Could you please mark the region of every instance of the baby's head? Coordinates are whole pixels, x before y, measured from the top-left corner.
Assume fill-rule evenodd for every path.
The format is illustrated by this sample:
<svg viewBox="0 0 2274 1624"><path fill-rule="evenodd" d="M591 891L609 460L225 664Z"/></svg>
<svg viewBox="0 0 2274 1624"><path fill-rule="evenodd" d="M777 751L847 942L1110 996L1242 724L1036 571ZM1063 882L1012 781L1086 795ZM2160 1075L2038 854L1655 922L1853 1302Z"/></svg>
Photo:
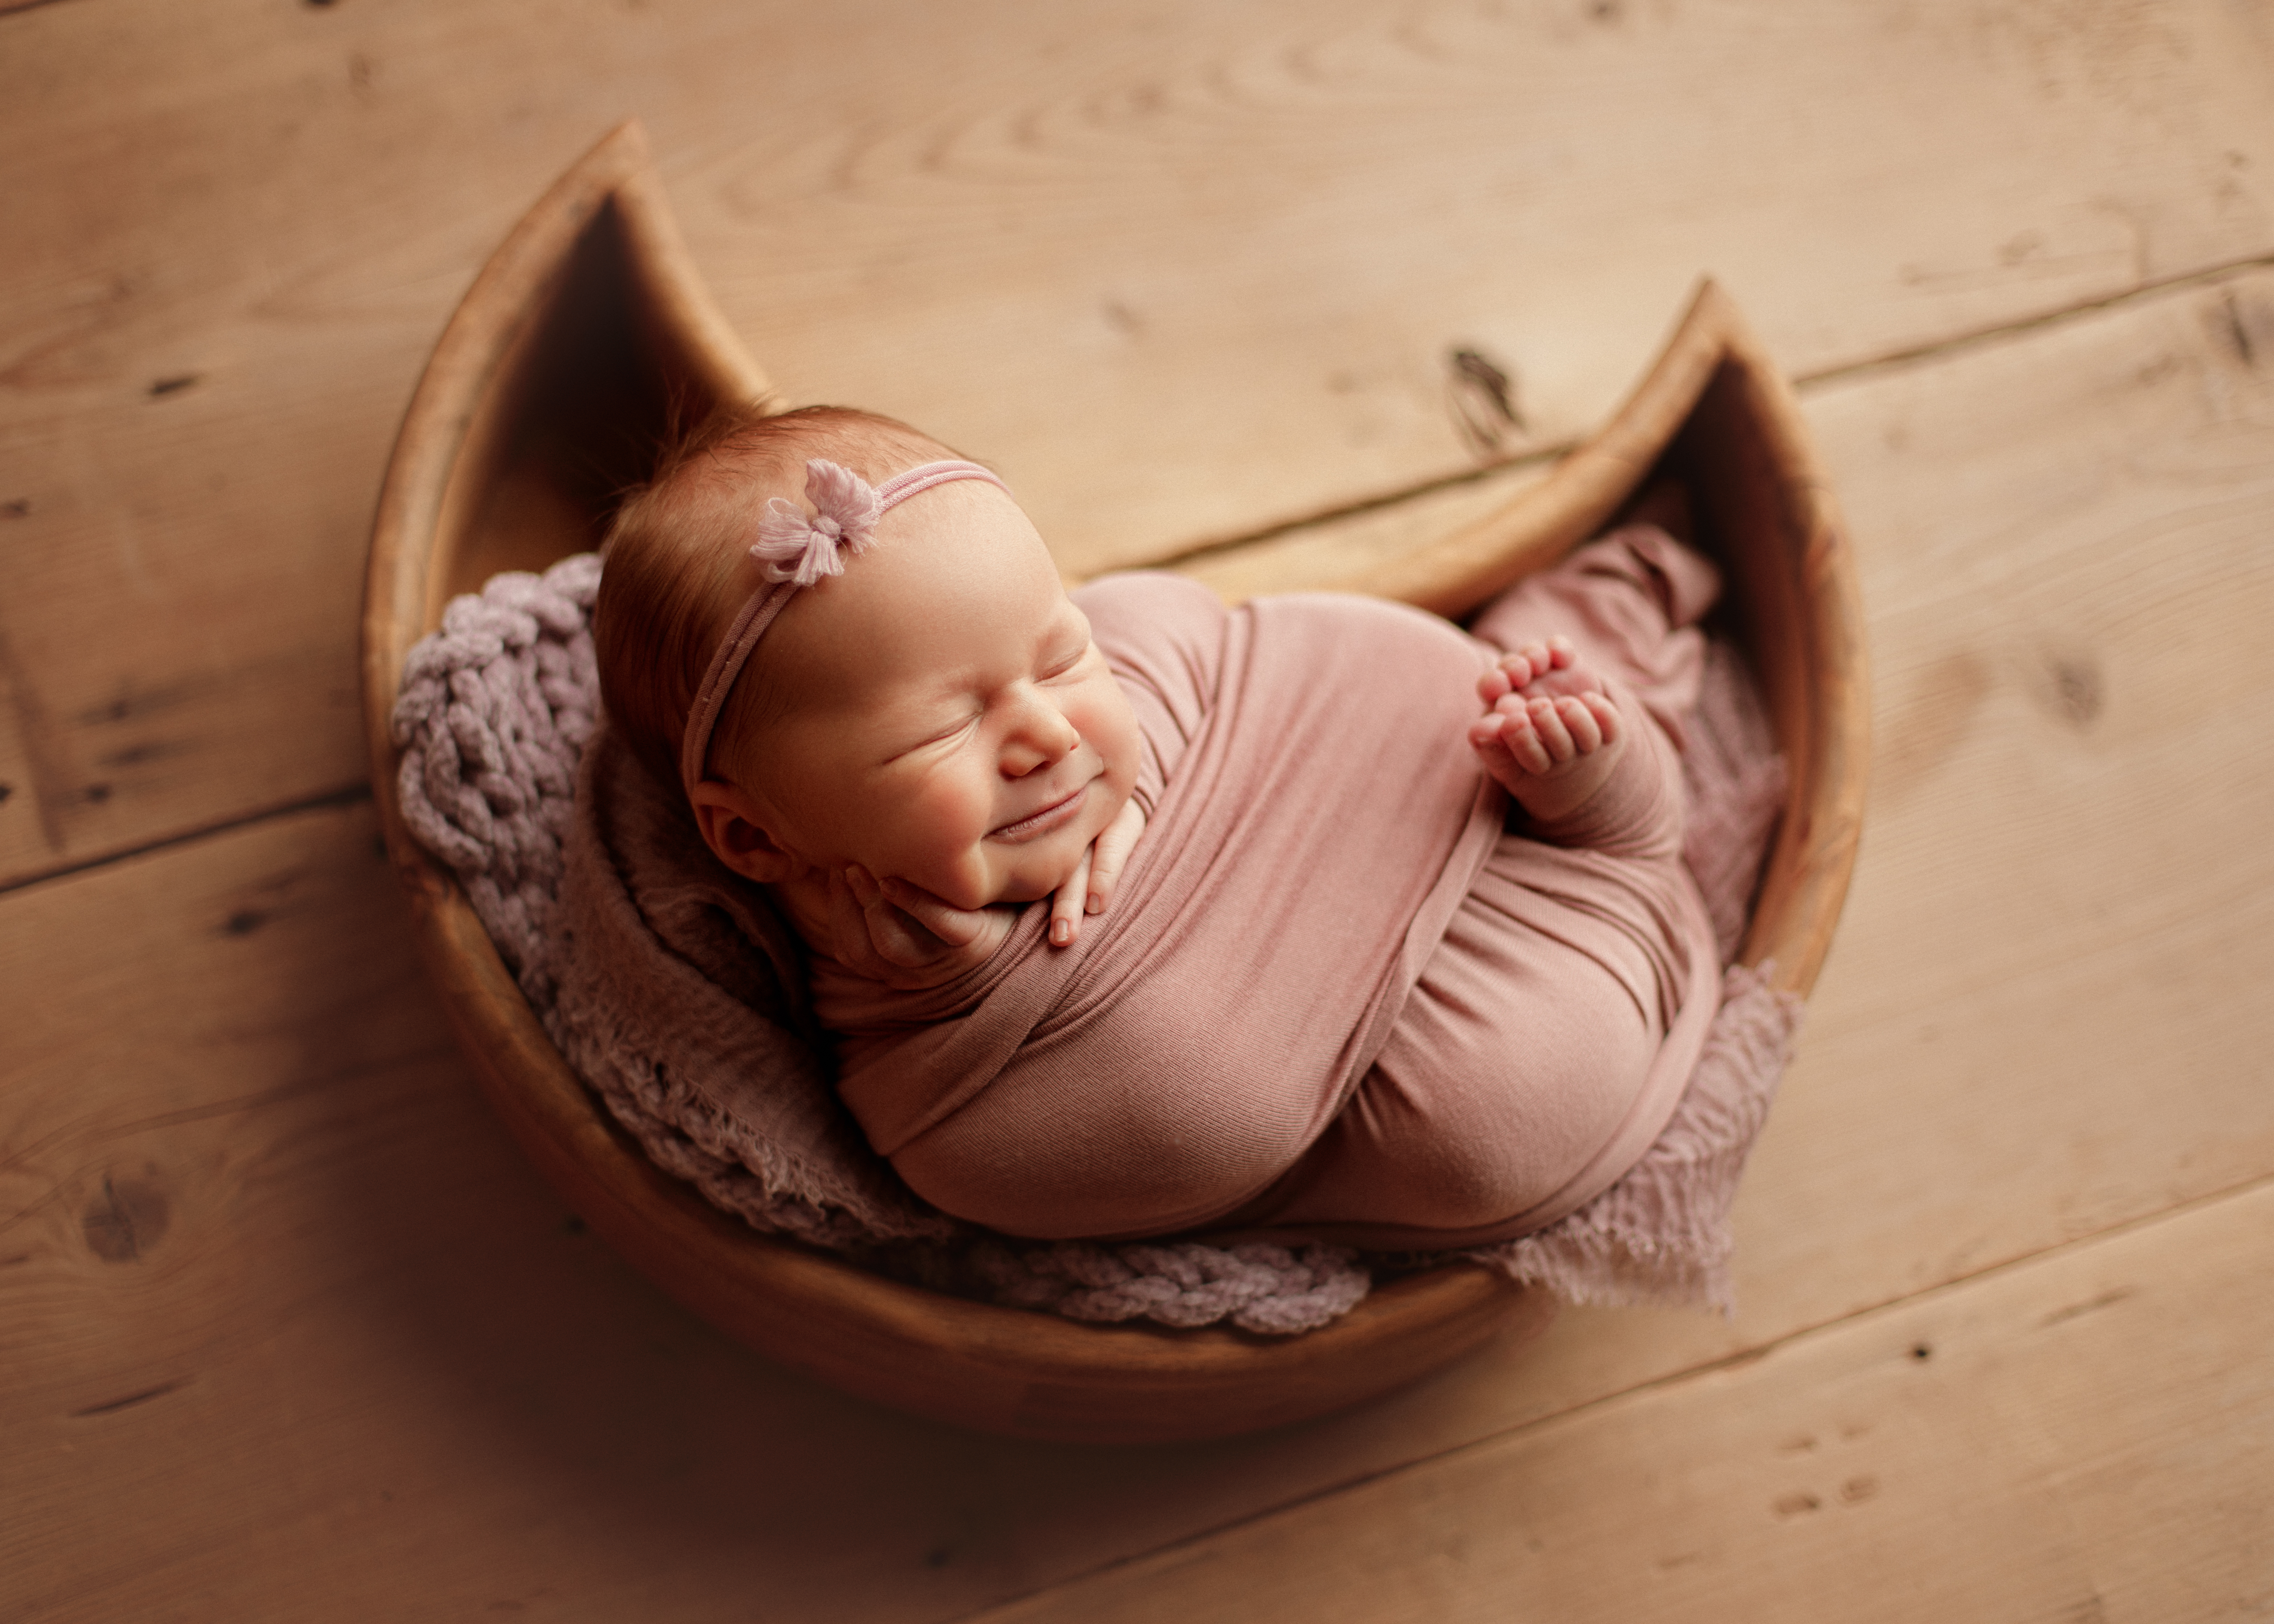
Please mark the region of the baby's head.
<svg viewBox="0 0 2274 1624"><path fill-rule="evenodd" d="M742 410L717 415L666 460L655 482L624 503L607 543L594 627L603 691L613 726L665 782L681 782L707 845L732 869L764 883L802 882L855 863L878 877L900 877L964 909L1043 898L1066 879L1129 798L1140 748L1133 716L1034 528L1004 489L975 470L896 500L876 523L870 545L843 558L843 572L801 587L777 587L750 551L772 498L811 518L808 462L832 462L871 486L956 454L890 418L815 407L770 417ZM710 739L683 753L705 679L746 605L783 597L718 707Z"/></svg>

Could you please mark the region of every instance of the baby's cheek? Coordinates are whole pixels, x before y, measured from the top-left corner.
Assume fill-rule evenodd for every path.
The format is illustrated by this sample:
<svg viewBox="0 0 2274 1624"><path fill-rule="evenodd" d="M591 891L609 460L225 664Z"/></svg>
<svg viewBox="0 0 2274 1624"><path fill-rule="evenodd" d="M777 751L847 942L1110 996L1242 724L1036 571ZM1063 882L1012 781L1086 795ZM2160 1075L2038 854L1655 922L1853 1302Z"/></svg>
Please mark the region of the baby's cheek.
<svg viewBox="0 0 2274 1624"><path fill-rule="evenodd" d="M1005 876L1000 865L982 850L975 847L963 854L955 864L958 889L957 906L968 908L986 906L1005 899Z"/></svg>
<svg viewBox="0 0 2274 1624"><path fill-rule="evenodd" d="M1088 743L1100 753L1108 769L1108 780L1118 793L1125 795L1135 782L1142 741L1135 716L1118 682L1109 675L1084 695L1084 703L1070 718Z"/></svg>
<svg viewBox="0 0 2274 1624"><path fill-rule="evenodd" d="M973 794L936 791L910 808L911 833L919 853L915 861L930 878L910 876L958 907L976 908L997 900L999 881L985 846L992 801Z"/></svg>

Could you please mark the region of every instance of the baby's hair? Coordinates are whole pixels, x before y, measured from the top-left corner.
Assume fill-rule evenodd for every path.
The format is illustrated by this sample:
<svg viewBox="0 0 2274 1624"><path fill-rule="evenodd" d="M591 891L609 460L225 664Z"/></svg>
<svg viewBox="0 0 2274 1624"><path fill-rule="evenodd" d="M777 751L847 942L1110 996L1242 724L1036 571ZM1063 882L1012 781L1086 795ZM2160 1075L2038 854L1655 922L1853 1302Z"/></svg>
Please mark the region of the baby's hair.
<svg viewBox="0 0 2274 1624"><path fill-rule="evenodd" d="M606 542L593 628L602 694L610 724L644 765L666 785L679 783L677 756L687 718L712 656L746 594L736 580L768 497L802 501L806 461L818 456L842 464L874 485L912 465L957 455L899 421L850 409L818 405L771 415L752 405L722 405L661 457L651 482L630 494L618 509ZM719 718L719 738L743 738L772 718L776 697L746 669Z"/></svg>

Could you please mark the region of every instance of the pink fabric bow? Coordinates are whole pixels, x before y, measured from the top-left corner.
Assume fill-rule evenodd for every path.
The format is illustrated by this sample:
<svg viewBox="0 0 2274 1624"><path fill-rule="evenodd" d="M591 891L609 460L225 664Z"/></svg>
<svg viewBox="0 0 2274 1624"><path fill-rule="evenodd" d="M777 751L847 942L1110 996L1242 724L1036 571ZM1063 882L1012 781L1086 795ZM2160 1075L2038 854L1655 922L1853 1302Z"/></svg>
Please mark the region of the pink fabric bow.
<svg viewBox="0 0 2274 1624"><path fill-rule="evenodd" d="M765 579L809 587L823 577L842 574L844 553L856 553L870 545L883 508L877 492L851 470L825 459L808 461L805 495L816 510L810 517L791 503L779 497L769 499L750 553L763 563Z"/></svg>

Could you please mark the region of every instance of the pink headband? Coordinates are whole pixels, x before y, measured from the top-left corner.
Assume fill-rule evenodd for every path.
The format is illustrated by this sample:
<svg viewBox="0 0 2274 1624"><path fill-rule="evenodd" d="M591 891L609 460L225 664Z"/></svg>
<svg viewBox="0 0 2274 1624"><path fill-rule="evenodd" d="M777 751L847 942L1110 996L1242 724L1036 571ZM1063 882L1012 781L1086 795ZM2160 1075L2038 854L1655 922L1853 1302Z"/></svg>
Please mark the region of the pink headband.
<svg viewBox="0 0 2274 1624"><path fill-rule="evenodd" d="M750 553L762 563L768 585L752 595L735 617L705 673L687 723L681 755L681 784L689 793L700 780L718 716L757 642L795 593L824 578L843 573L843 557L871 545L875 524L891 508L933 486L958 480L983 479L1008 491L998 476L975 462L944 460L916 466L873 488L850 470L831 461L814 459L807 463L806 496L816 510L811 517L781 497L770 498Z"/></svg>

